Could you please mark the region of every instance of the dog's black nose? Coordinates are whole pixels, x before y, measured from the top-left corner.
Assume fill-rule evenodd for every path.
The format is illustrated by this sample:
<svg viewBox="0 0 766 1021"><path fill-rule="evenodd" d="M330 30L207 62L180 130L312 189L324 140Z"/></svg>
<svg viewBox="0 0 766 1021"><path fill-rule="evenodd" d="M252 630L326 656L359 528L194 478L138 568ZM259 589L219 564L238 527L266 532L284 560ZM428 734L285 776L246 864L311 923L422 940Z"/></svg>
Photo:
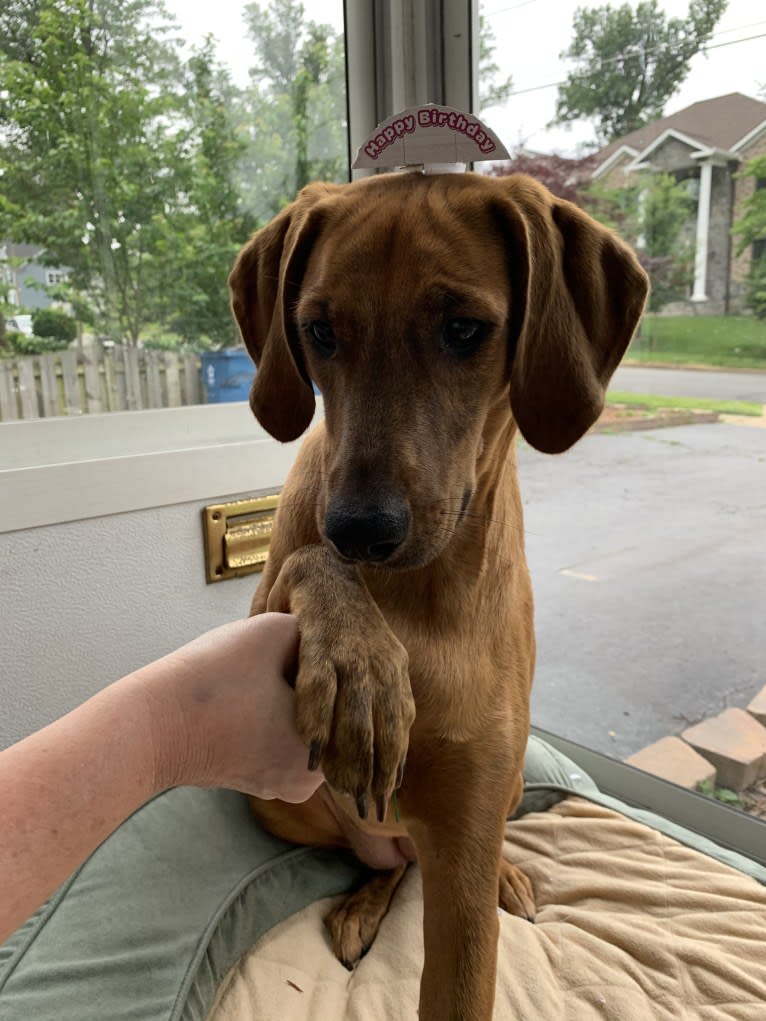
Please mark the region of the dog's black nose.
<svg viewBox="0 0 766 1021"><path fill-rule="evenodd" d="M380 563L388 559L404 541L410 529L411 517L409 507L399 499L389 498L372 504L346 501L332 502L328 508L325 520L325 534L342 556L352 560Z"/></svg>

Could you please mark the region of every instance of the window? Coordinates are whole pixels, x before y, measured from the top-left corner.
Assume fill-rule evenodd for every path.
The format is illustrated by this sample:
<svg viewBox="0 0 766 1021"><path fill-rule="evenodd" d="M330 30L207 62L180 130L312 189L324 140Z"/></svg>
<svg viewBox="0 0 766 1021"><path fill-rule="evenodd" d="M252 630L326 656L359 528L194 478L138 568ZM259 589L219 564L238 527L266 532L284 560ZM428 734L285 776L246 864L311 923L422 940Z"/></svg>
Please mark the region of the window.
<svg viewBox="0 0 766 1021"><path fill-rule="evenodd" d="M54 286L66 283L68 279L68 274L63 271L46 270L45 275L45 284L48 286Z"/></svg>
<svg viewBox="0 0 766 1021"><path fill-rule="evenodd" d="M245 408L186 408L165 417L157 406L202 400L218 350L237 344L223 282L238 246L309 178L344 180L348 174L346 99L352 152L374 123L407 103L412 81L404 75L395 33L387 34L388 60L375 62L375 31L385 35L394 6L305 0L300 23L270 15L243 23L239 6L234 16L173 0L185 45L173 53L178 78L161 101L169 106L146 110L144 152L136 137L136 152L117 154L114 166L135 205L118 209L107 233L89 216L69 247L47 251L35 300L52 299L44 287L68 288L67 300L81 330L55 377L70 420L0 424L4 461L16 467L122 457L122 485L135 501L123 510L150 507L166 487L168 502L197 498L188 459L173 471L147 471L141 459L158 449L175 454L192 435L210 468L219 460L212 447L219 442L227 468L215 485L246 486L247 468L233 466L251 425ZM764 684L766 655L759 597L766 568L755 471L764 458L766 432L734 420L621 431L626 418L645 419L652 413L634 408L635 392L655 404L657 397L711 400L713 376L693 369L649 375L642 363L764 367L766 344L761 323L739 314L745 309L732 264L724 201L732 188L727 160L710 166L706 232L695 207L691 235L678 212L680 199L668 194L656 222L667 228L666 250L656 256L653 306L629 352L631 366L617 371L608 428L555 459L520 448L528 549L537 598L539 650L533 722L548 730L621 759L730 706L742 709ZM744 138L725 134L733 119L724 102L732 94L756 95L762 77L760 62L734 32L735 12L720 21L715 39L728 44L694 60L689 76L664 111L676 119L676 134L659 143L650 121L641 127L596 121L595 114L552 127L560 86L574 62L559 59L573 37L574 0L550 17L550 4L484 0L473 70L449 62L427 73L445 86L444 102L468 108L472 71L478 76L480 113L524 168L582 205L595 181L618 229L639 239L647 203L631 195L643 151L652 145L651 167L664 166L700 198L700 164L691 157L711 141L695 137L684 110L711 101L706 127L722 132L715 147L727 152ZM0 359L0 416L12 399L16 418L43 414L44 392L24 396L15 354ZM108 303L108 276L126 282L140 262L144 299L139 317L131 308ZM731 396L763 404L760 377L731 373ZM166 36L158 27L140 37L148 48L139 63L148 81ZM91 513L118 513L124 497L110 476ZM100 411L139 409L132 420L115 414L107 426L84 404L97 391ZM34 513L55 515L59 489L49 484ZM87 383L86 369L115 380L115 401L99 386ZM447 17L466 18L470 0L442 4ZM56 179L50 201L71 197L72 184ZM691 276L705 285L698 304L686 300ZM127 45L139 39L135 26L116 24ZM352 85L348 98L343 83L345 43ZM268 11L296 12L298 5L275 1ZM158 103L161 89L148 89L145 100Z"/></svg>

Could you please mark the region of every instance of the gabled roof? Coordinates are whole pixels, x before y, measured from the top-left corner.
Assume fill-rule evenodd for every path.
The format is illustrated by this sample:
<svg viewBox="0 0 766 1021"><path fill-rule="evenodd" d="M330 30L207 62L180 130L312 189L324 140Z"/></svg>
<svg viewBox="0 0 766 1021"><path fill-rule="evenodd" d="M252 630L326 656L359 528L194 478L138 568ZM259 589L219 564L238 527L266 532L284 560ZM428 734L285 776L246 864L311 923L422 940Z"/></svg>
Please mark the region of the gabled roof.
<svg viewBox="0 0 766 1021"><path fill-rule="evenodd" d="M761 129L766 130L766 103L736 92L708 100L697 102L671 115L661 118L614 141L597 153L599 168L621 148L628 147L640 154L662 136L672 131L675 136L680 135L702 148L729 151L738 149L745 140L751 140Z"/></svg>
<svg viewBox="0 0 766 1021"><path fill-rule="evenodd" d="M612 151L605 159L601 160L601 153L596 154L596 157L599 161L597 166L592 175L593 178L597 178L611 170L621 159L626 163L630 163L638 156L638 152L630 146L621 143L617 143L616 147L612 147Z"/></svg>
<svg viewBox="0 0 766 1021"><path fill-rule="evenodd" d="M5 248L7 258L23 258L33 262L35 257L42 253L43 249L39 245L21 244L8 241L4 242L0 241L0 248Z"/></svg>

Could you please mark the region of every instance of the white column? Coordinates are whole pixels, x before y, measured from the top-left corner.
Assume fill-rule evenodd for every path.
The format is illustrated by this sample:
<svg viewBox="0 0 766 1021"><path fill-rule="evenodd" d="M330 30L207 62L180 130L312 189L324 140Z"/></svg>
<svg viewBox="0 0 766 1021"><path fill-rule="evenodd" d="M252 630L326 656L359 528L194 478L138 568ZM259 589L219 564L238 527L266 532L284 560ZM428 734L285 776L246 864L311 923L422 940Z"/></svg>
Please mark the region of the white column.
<svg viewBox="0 0 766 1021"><path fill-rule="evenodd" d="M706 286L709 233L713 165L710 160L701 164L700 169L700 186L698 200L697 225L693 291L691 301L707 301Z"/></svg>

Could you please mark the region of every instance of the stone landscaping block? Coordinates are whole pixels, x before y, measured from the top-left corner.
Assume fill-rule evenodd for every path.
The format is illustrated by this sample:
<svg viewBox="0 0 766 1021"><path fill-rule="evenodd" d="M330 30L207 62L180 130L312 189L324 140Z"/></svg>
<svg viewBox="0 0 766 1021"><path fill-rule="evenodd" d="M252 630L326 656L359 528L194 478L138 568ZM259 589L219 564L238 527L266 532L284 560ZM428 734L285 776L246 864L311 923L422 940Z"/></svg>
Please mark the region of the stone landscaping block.
<svg viewBox="0 0 766 1021"><path fill-rule="evenodd" d="M747 707L747 711L764 726L766 726L766 686L757 694Z"/></svg>
<svg viewBox="0 0 766 1021"><path fill-rule="evenodd" d="M719 715L689 728L682 733L681 737L716 767L718 785L737 791L742 790L766 774L766 728L747 712L738 708L729 708Z"/></svg>
<svg viewBox="0 0 766 1021"><path fill-rule="evenodd" d="M665 737L628 757L626 763L653 775L669 781L688 789L698 789L699 785L708 781L715 785L716 779L716 769L709 761L696 752L693 748L678 737Z"/></svg>

